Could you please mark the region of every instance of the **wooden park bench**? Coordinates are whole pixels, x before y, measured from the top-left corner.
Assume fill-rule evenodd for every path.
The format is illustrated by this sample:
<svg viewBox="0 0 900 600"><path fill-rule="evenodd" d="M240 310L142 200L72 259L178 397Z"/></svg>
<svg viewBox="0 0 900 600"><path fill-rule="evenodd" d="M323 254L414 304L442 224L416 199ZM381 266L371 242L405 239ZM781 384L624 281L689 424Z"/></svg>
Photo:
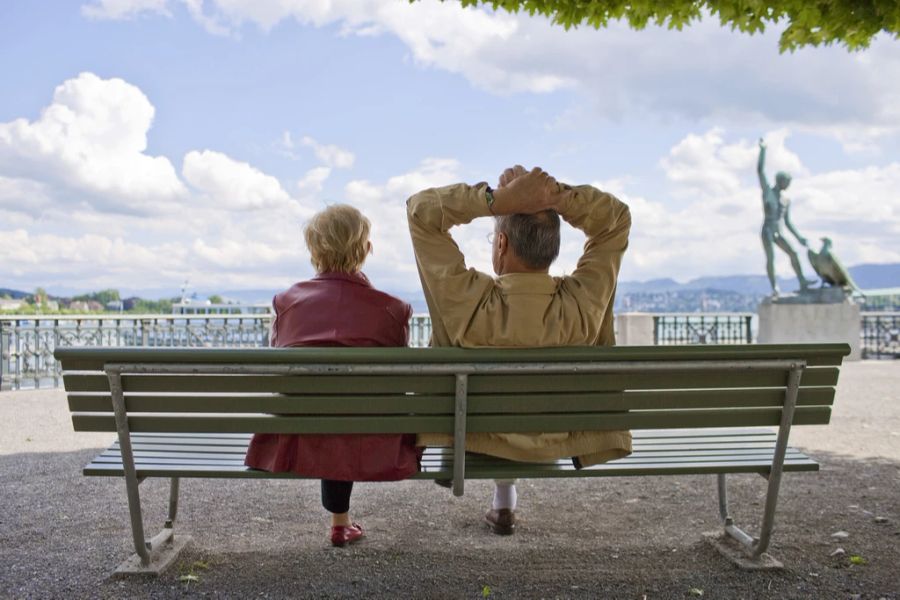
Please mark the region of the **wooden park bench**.
<svg viewBox="0 0 900 600"><path fill-rule="evenodd" d="M84 475L124 477L137 556L131 558L131 570L154 570L171 561L178 549L174 530L180 478L291 478L297 475L265 472L244 467L243 459L251 433L454 433L453 448L428 448L416 479L452 479L454 493L462 496L466 479L714 474L718 479L719 505L725 533L741 543L750 558L759 559L769 546L782 472L818 471L818 463L787 445L791 426L828 424L842 357L850 352L847 344L795 344L791 345L607 347L533 349L377 348L207 349L59 348L54 354L61 363L75 431L117 431L119 439L84 468ZM633 455L577 471L569 460L539 463L514 462L465 452L465 432L550 432L631 428L635 437ZM732 473L759 473L769 481L759 538L752 537L734 524L728 510L725 476ZM150 540L145 535L138 484L152 476L172 479L168 518L161 532Z"/></svg>

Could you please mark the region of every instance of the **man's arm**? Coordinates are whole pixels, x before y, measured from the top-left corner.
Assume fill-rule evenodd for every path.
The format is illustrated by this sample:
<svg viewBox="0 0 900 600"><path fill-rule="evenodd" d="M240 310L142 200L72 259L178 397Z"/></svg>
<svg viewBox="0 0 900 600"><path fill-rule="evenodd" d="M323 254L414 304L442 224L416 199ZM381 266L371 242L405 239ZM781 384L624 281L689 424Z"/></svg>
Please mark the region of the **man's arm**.
<svg viewBox="0 0 900 600"><path fill-rule="evenodd" d="M574 227L584 232L587 237L582 255L575 270L567 281L574 283L573 293L579 294L586 306L595 306L601 319L611 310L621 261L627 247L632 218L628 206L613 196L588 185L573 187L574 192L559 207L560 216Z"/></svg>
<svg viewBox="0 0 900 600"><path fill-rule="evenodd" d="M434 340L439 345L445 345L461 338L469 319L493 283L493 278L486 274L466 267L464 256L448 232L454 226L468 223L478 216L491 216L487 203L486 186L473 187L463 183L439 188L427 189L412 196L407 202L408 221L419 274L433 321Z"/></svg>

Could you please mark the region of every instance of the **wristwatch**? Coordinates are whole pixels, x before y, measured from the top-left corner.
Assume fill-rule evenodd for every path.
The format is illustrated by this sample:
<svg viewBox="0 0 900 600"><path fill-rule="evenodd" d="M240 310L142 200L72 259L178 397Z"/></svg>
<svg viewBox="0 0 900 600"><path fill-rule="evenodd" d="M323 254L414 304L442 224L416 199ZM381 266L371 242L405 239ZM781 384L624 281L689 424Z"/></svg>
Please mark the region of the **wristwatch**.
<svg viewBox="0 0 900 600"><path fill-rule="evenodd" d="M493 205L495 200L492 188L488 185L485 186L486 203L489 210L494 215L493 209Z"/></svg>

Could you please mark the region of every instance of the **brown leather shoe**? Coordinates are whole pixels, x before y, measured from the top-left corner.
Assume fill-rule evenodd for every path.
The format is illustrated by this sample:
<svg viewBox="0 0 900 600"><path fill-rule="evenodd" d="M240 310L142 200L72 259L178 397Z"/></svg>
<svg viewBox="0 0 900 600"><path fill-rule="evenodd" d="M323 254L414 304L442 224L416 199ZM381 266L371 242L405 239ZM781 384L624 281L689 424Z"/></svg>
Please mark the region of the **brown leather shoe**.
<svg viewBox="0 0 900 600"><path fill-rule="evenodd" d="M486 513L484 518L485 522L496 535L511 535L515 532L516 520L514 511L510 509L491 509Z"/></svg>

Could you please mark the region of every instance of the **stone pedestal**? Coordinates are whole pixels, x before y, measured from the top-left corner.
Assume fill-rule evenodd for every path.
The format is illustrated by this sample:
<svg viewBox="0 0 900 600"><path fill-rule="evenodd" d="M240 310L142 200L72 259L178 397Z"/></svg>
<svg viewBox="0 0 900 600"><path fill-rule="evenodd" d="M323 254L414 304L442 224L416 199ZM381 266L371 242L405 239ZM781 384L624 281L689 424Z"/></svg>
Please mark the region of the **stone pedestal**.
<svg viewBox="0 0 900 600"><path fill-rule="evenodd" d="M616 316L616 345L645 345L650 346L654 345L654 318L652 314L640 313L621 313Z"/></svg>
<svg viewBox="0 0 900 600"><path fill-rule="evenodd" d="M758 306L759 325L757 343L816 343L831 342L848 343L852 350L846 360L861 360L860 327L861 320L860 306L848 300L835 303L803 303L795 300L783 301L766 299Z"/></svg>

